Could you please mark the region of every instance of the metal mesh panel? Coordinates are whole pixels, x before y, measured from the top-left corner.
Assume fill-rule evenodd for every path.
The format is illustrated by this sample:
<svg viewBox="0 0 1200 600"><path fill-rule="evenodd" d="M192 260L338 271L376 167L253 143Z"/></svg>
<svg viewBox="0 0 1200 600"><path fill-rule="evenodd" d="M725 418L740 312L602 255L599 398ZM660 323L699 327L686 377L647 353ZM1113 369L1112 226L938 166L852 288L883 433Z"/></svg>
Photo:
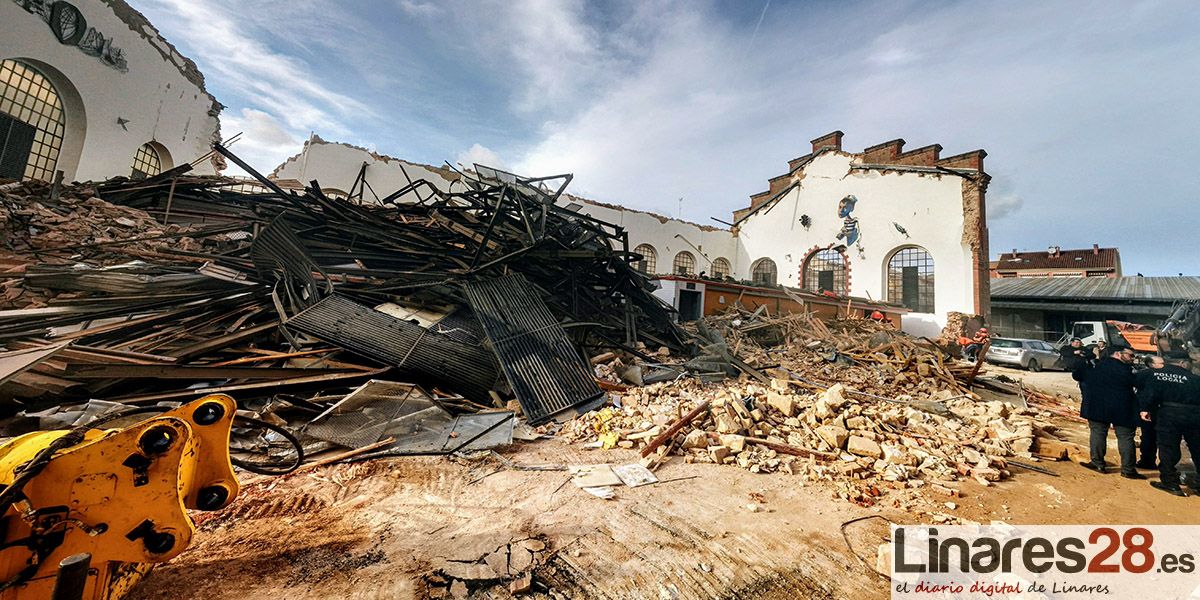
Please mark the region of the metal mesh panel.
<svg viewBox="0 0 1200 600"><path fill-rule="evenodd" d="M557 413L598 398L603 394L594 381L592 372L543 301L523 276L515 274L506 277L469 283L465 288L475 314L491 342L503 370L530 424L539 424Z"/></svg>
<svg viewBox="0 0 1200 600"><path fill-rule="evenodd" d="M0 111L37 128L24 173L24 178L51 181L55 170L65 131L64 111L58 94L50 81L32 67L14 60L0 61Z"/></svg>
<svg viewBox="0 0 1200 600"><path fill-rule="evenodd" d="M498 377L491 352L486 348L465 344L338 296L330 296L288 320L286 326L291 329L312 335L383 363L394 365L411 376L459 390L467 397L478 403L491 404L489 393Z"/></svg>

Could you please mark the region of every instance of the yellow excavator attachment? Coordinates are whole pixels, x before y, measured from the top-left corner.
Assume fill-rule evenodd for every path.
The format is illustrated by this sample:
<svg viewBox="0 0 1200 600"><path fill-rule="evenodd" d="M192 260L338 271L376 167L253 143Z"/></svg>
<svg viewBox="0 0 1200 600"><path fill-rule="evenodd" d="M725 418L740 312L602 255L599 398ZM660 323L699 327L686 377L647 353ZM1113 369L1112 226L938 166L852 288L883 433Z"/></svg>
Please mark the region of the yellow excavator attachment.
<svg viewBox="0 0 1200 600"><path fill-rule="evenodd" d="M28 433L0 445L0 524L0 600L115 600L123 597L154 565L177 556L187 548L196 530L186 510L218 510L228 505L240 492L230 460L229 439L236 408L234 400L226 395L210 395L121 429L88 429Z"/></svg>

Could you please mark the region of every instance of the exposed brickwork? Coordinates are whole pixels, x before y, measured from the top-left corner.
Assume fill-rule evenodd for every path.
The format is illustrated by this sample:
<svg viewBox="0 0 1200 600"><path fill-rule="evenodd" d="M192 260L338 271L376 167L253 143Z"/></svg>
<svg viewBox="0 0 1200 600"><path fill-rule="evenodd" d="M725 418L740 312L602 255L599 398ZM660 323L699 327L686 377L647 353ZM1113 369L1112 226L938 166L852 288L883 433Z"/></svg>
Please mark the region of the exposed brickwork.
<svg viewBox="0 0 1200 600"><path fill-rule="evenodd" d="M794 172L801 166L806 163L813 158L813 154L808 154L788 161L788 169L789 173Z"/></svg>
<svg viewBox="0 0 1200 600"><path fill-rule="evenodd" d="M962 242L972 250L972 279L974 286L974 294L973 301L975 313L983 316L986 320L990 320L990 288L989 255L989 234L986 221L986 209L985 196L990 177L982 173L975 178L963 178L962 183L963 209L964 222L963 227Z"/></svg>
<svg viewBox="0 0 1200 600"><path fill-rule="evenodd" d="M937 165L948 168L962 168L973 169L984 172L983 161L987 155L986 151L980 149L944 158L938 160Z"/></svg>
<svg viewBox="0 0 1200 600"><path fill-rule="evenodd" d="M830 147L836 150L842 150L842 140L844 133L840 130L826 134L811 141L813 153L816 153L827 147Z"/></svg>
<svg viewBox="0 0 1200 600"><path fill-rule="evenodd" d="M937 144L933 144L899 154L895 159L895 164L932 167L937 164L942 146Z"/></svg>
<svg viewBox="0 0 1200 600"><path fill-rule="evenodd" d="M805 255L804 259L800 261L797 279L802 289L806 289L805 272L810 258L816 253L823 250L833 250L837 252L842 256L845 266L845 284L844 289L840 291L840 295L849 296L852 288L852 276L853 264L848 254L845 249L835 248L829 246L813 245Z"/></svg>
<svg viewBox="0 0 1200 600"><path fill-rule="evenodd" d="M987 153L982 149L942 158L940 154L943 148L938 144L931 144L904 153L905 140L898 138L866 148L856 156L859 163L867 165L906 166L931 168L940 167L955 169L974 169L983 174L983 161ZM842 148L843 132L835 131L812 140L813 152L790 160L787 173L770 179L768 190L752 195L749 207L734 211L733 216L736 222L770 200L793 181L803 177L803 166L817 154L824 151L845 152Z"/></svg>
<svg viewBox="0 0 1200 600"><path fill-rule="evenodd" d="M865 148L862 154L862 162L868 164L897 164L896 159L902 152L905 141L902 139L894 139L871 147Z"/></svg>

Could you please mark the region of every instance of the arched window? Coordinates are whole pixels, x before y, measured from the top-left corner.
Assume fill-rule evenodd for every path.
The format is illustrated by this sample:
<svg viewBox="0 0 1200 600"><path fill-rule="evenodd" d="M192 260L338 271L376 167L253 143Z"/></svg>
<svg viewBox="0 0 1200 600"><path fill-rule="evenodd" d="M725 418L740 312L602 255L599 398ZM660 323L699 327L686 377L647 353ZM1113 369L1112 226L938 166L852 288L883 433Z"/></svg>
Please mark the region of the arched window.
<svg viewBox="0 0 1200 600"><path fill-rule="evenodd" d="M886 296L888 301L900 304L918 313L934 313L934 261L925 248L913 246L900 249L892 255L887 264L886 277Z"/></svg>
<svg viewBox="0 0 1200 600"><path fill-rule="evenodd" d="M695 267L696 263L694 255L687 251L682 251L675 255L673 263L673 273L677 275L694 275L696 272Z"/></svg>
<svg viewBox="0 0 1200 600"><path fill-rule="evenodd" d="M150 142L140 146L135 154L132 165L131 179L144 179L151 176L157 175L162 172L162 160L156 148Z"/></svg>
<svg viewBox="0 0 1200 600"><path fill-rule="evenodd" d="M723 257L719 257L713 261L711 267L712 273L711 273L714 278L720 279L727 277L731 274L731 265L729 261Z"/></svg>
<svg viewBox="0 0 1200 600"><path fill-rule="evenodd" d="M640 244L634 248L634 252L642 255L643 259L634 263L634 267L643 274L652 275L657 273L657 253L654 247L648 244Z"/></svg>
<svg viewBox="0 0 1200 600"><path fill-rule="evenodd" d="M830 291L839 294L848 293L847 286L847 266L845 257L841 252L831 249L823 249L812 252L806 259L804 265L803 288L813 292Z"/></svg>
<svg viewBox="0 0 1200 600"><path fill-rule="evenodd" d="M64 109L57 90L46 77L29 65L13 60L0 61L0 132L5 133L0 138L0 177L24 178L51 181L56 168L65 130Z"/></svg>
<svg viewBox="0 0 1200 600"><path fill-rule="evenodd" d="M755 262L751 267L752 280L755 285L766 286L772 286L776 284L777 280L777 268L775 263L770 258L762 258Z"/></svg>

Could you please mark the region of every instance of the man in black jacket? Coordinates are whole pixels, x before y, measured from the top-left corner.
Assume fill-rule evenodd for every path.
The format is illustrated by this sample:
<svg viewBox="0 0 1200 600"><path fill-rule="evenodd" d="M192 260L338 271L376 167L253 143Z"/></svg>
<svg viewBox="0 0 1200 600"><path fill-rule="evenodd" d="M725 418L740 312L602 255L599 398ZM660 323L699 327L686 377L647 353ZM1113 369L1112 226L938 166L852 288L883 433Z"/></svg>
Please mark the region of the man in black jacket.
<svg viewBox="0 0 1200 600"><path fill-rule="evenodd" d="M1154 487L1178 496L1185 495L1181 488L1180 476L1177 466L1181 458L1181 441L1186 441L1194 463L1200 455L1200 378L1190 371L1186 354L1168 356L1166 366L1153 372L1145 388L1139 391L1138 397L1142 420L1156 420L1158 444L1160 481L1150 483ZM1193 493L1200 494L1196 488L1199 484L1193 483Z"/></svg>
<svg viewBox="0 0 1200 600"><path fill-rule="evenodd" d="M1153 414L1150 420L1142 420L1139 425L1141 435L1140 446L1140 458L1137 464L1138 469L1154 469L1157 465L1157 423L1153 422ZM1135 387L1140 398L1143 390L1147 388L1154 373L1165 366L1164 358L1157 356L1149 356L1145 362L1146 368L1135 373Z"/></svg>
<svg viewBox="0 0 1200 600"><path fill-rule="evenodd" d="M1131 479L1146 479L1136 471L1136 450L1134 442L1134 434L1139 421L1137 401L1134 391L1134 377L1130 364L1134 359L1133 349L1126 347L1118 347L1108 356L1100 360L1093 366L1083 366L1073 372L1073 378L1083 384L1082 388L1081 416L1089 421L1090 439L1090 461L1080 463L1085 467L1104 474L1108 431L1110 427L1115 428L1121 462L1121 476Z"/></svg>
<svg viewBox="0 0 1200 600"><path fill-rule="evenodd" d="M1082 345L1080 338L1075 337L1071 340L1069 345L1063 346L1060 350L1060 364L1065 370L1073 372L1079 368L1081 364L1089 359L1090 354Z"/></svg>

